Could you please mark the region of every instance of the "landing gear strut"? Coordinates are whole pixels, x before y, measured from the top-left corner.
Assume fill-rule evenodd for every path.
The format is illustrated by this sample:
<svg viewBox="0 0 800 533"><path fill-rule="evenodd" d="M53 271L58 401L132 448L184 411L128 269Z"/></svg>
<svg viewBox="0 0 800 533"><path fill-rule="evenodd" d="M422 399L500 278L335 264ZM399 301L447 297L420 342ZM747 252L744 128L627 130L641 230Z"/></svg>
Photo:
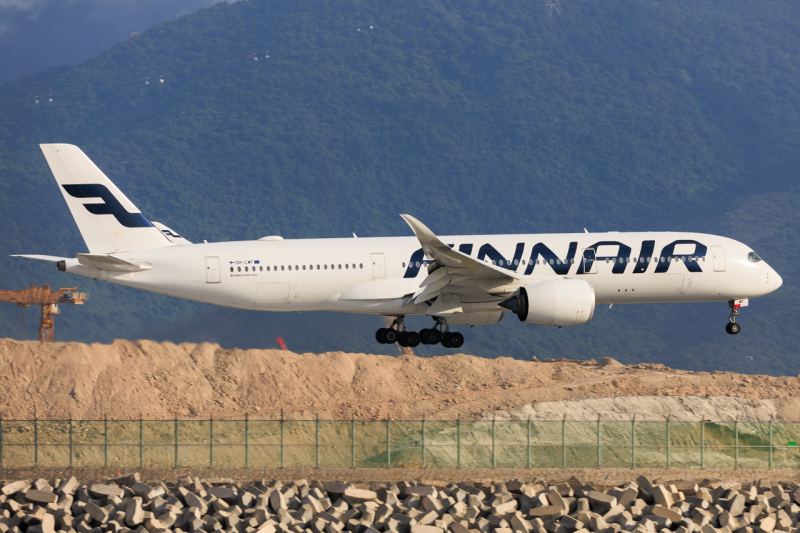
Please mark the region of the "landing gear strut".
<svg viewBox="0 0 800 533"><path fill-rule="evenodd" d="M415 332L406 330L403 316L398 316L389 328L381 328L376 331L375 337L378 342L382 344L394 344L396 341L400 346L413 348L419 345L420 341L419 335Z"/></svg>
<svg viewBox="0 0 800 533"><path fill-rule="evenodd" d="M382 344L394 344L396 341L400 346L413 348L421 344L432 345L440 343L446 348L460 348L464 342L464 338L462 334L458 332L450 332L446 320L438 317L434 317L435 323L434 328L428 329L422 329L419 333L407 330L404 321L404 317L398 316L389 328L381 328L376 331L375 336L376 341Z"/></svg>
<svg viewBox="0 0 800 533"><path fill-rule="evenodd" d="M740 315L740 306L742 305L735 300L728 301L731 312L729 319L729 323L727 324L725 329L728 334L735 335L739 333L741 329L740 324L736 323L736 317Z"/></svg>
<svg viewBox="0 0 800 533"><path fill-rule="evenodd" d="M430 329L424 329L420 331L420 337L423 344L436 344L441 342L442 346L446 348L460 348L464 342L464 338L462 334L458 332L450 332L446 320L439 317L434 317L435 323L434 328Z"/></svg>

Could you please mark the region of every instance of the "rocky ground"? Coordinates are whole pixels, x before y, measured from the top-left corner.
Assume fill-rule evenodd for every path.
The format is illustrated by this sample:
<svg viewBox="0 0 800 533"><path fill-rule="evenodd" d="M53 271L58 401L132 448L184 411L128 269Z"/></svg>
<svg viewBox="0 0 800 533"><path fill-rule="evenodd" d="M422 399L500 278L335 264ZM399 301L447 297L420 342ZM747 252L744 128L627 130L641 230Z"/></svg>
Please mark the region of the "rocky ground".
<svg viewBox="0 0 800 533"><path fill-rule="evenodd" d="M137 474L101 482L80 483L77 479L5 482L0 493L0 530L4 533L129 533L217 533L445 533L621 533L670 533L796 533L800 509L800 491L796 483L723 483L650 480L644 476L613 487L595 486L572 477L568 483L555 485L539 482L432 484L401 482L358 487L341 482L285 482L264 480L260 483L242 483L186 477L175 483L142 483Z"/></svg>

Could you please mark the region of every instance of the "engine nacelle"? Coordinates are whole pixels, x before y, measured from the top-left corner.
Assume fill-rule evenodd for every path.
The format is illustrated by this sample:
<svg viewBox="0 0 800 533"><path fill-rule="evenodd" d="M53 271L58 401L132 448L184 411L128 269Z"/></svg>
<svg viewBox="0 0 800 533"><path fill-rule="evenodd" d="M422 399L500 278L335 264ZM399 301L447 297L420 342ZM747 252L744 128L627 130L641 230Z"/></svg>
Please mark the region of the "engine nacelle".
<svg viewBox="0 0 800 533"><path fill-rule="evenodd" d="M499 322L503 318L504 312L500 311L491 311L489 312L478 312L458 313L447 317L447 323L453 325L459 325L478 326L494 324Z"/></svg>
<svg viewBox="0 0 800 533"><path fill-rule="evenodd" d="M529 324L551 326L568 326L581 325L589 322L593 316L595 305L595 293L592 285L583 280L567 279L554 279L522 287L518 295L498 305L515 312L521 321Z"/></svg>

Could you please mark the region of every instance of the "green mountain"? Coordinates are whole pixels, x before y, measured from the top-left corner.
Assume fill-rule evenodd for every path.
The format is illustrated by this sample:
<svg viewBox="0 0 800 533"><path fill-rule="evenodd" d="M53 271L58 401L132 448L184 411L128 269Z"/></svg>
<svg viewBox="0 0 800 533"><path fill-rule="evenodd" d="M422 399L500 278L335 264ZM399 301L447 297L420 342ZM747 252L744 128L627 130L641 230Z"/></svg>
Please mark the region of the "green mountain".
<svg viewBox="0 0 800 533"><path fill-rule="evenodd" d="M510 314L500 325L469 330L464 350L485 356L598 358L609 355L625 362L658 361L675 367L800 374L796 350L800 336L786 316L797 299L800 143L800 5L778 1L702 0L689 4L629 0L604 4L585 0L565 0L558 11L532 1L295 2L247 0L214 6L155 27L78 66L50 69L0 88L0 189L2 196L0 255L1 288L16 289L32 284L77 285L91 295L84 308L68 308L57 320L58 339L105 342L118 337L216 341L235 346L270 346L278 333L296 350L342 349L393 353L395 348L376 345L371 337L380 319L322 314L280 315L224 310L62 275L47 266L7 257L12 253L72 254L85 248L37 144L63 141L80 145L150 219L165 223L193 241L251 239L274 233L291 238L411 234L397 213L411 212L440 234L593 231L695 230L727 235L752 245L784 278L784 288L745 309L742 334L734 338L724 334L725 304L634 306L600 309L587 327L557 330L523 326ZM18 309L0 307L0 336L19 336ZM27 310L27 324L37 321L34 310ZM419 350L422 355L436 355L440 349Z"/></svg>

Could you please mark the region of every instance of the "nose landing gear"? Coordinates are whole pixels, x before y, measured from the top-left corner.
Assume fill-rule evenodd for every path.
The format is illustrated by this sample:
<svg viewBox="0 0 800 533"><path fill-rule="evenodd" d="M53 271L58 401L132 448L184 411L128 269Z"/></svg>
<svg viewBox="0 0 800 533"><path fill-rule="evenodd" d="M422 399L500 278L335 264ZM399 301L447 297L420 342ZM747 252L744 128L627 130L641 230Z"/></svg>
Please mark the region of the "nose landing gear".
<svg viewBox="0 0 800 533"><path fill-rule="evenodd" d="M729 322L725 328L727 333L733 335L739 334L741 329L740 324L736 323L736 317L740 315L740 307L747 305L747 300L732 300L728 302L730 307L731 311L729 318Z"/></svg>

